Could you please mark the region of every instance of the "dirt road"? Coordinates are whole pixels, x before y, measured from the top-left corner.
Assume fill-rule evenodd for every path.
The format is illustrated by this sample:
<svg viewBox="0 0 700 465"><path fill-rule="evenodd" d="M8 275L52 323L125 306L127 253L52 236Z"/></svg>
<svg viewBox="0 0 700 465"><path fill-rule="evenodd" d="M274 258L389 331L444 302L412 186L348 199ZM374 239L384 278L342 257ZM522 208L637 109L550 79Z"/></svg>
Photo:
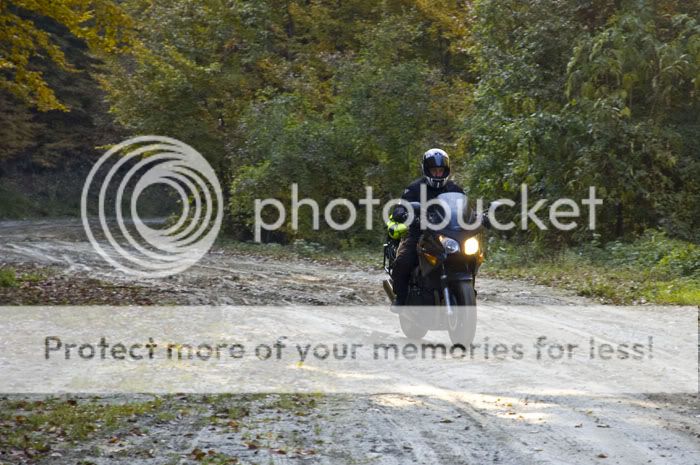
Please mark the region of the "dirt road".
<svg viewBox="0 0 700 465"><path fill-rule="evenodd" d="M264 256L235 253L217 246L196 265L183 273L161 280L134 280L114 271L111 266L101 259L85 239L82 224L74 220L0 221L0 263L36 265L56 267L64 274L77 278L96 278L114 283L137 285L162 291L166 297L156 303L206 304L281 305L289 304L346 305L358 304L371 305L387 304L387 299L381 287L383 273L379 270L355 266L320 264L312 260L279 260ZM567 292L523 282L483 279L478 284L479 300L507 304L548 304L573 305L583 303L587 300Z"/></svg>
<svg viewBox="0 0 700 465"><path fill-rule="evenodd" d="M22 455L0 456L0 463L76 463L80 460L99 464L234 463L232 456L242 463L500 463L509 464L544 463L700 464L700 406L697 395L667 394L583 395L568 392L520 395L501 392L439 392L429 395L378 394L374 395L330 395L308 398L292 396L168 396L160 414L136 416L130 427L135 427L143 434L132 434L128 440L99 436L35 460ZM374 305L387 303L380 284L383 277L380 270L299 260L280 261L273 258L235 253L225 248L215 248L197 265L172 279L135 281L112 271L95 253L83 237L81 225L73 220L57 221L0 222L0 262L22 267L52 266L64 282L94 279L124 287L135 286L159 303L249 305ZM588 301L566 292L522 282L480 279L477 286L481 303L579 305ZM376 320L388 331L401 338L394 317L387 312ZM142 401L145 396L115 396L101 401L118 403ZM246 412L231 420L232 411Z"/></svg>

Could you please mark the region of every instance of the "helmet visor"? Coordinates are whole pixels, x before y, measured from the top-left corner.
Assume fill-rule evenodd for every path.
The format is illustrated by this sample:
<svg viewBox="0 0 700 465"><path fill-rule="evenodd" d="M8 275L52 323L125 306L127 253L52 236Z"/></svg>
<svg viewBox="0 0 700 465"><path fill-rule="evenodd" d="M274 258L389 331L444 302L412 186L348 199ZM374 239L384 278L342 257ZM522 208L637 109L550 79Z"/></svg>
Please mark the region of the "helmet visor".
<svg viewBox="0 0 700 465"><path fill-rule="evenodd" d="M440 178L445 177L446 173L447 170L443 167L433 167L428 169L429 171L430 176L434 178Z"/></svg>
<svg viewBox="0 0 700 465"><path fill-rule="evenodd" d="M450 171L449 166L449 158L444 155L440 153L436 153L429 156L424 160L424 174L432 178L443 178L448 176Z"/></svg>

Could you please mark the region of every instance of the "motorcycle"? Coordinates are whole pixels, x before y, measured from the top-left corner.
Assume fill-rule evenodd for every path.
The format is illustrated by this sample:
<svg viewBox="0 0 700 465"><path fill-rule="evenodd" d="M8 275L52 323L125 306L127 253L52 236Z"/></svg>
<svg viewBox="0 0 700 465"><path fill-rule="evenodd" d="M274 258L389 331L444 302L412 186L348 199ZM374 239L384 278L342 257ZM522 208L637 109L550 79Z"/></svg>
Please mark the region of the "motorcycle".
<svg viewBox="0 0 700 465"><path fill-rule="evenodd" d="M400 326L405 336L411 339L420 339L430 330L447 330L452 343L467 346L472 342L475 335L477 318L475 282L478 270L484 259L483 246L484 227L482 220L475 226L476 214L467 207L467 198L463 193L441 193L437 198L442 204L428 210L426 217L432 225L445 226L438 229L427 228L422 232L417 244L418 263L411 274L406 304L399 315ZM384 245L384 269L390 276L399 241L391 238ZM390 277L383 282L384 290L393 302L395 295L392 281ZM413 202L413 207L416 219L420 217L420 204ZM443 209L449 210L449 220L442 221L446 218Z"/></svg>

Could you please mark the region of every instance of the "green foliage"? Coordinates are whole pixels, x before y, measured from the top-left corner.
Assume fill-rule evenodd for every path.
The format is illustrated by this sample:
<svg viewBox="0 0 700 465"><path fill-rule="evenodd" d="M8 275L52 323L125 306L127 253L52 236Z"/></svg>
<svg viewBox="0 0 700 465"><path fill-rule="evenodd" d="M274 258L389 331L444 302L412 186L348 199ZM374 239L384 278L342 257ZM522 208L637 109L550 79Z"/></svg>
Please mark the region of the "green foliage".
<svg viewBox="0 0 700 465"><path fill-rule="evenodd" d="M604 202L599 223L605 238L641 232L648 227L662 226L671 234L697 241L700 216L700 192L697 181L700 171L698 137L700 108L697 90L700 67L700 31L697 20L698 2L684 4L648 2L623 2L619 9L597 8L595 3L579 5L575 2L486 0L476 2L475 54L479 71L483 76L475 95L476 111L468 116L465 129L470 132L473 167L470 183L474 189L489 196L515 198L521 183L529 184L531 197L550 198L562 197L583 198L588 186L596 186ZM537 231L532 237L565 238L558 230L549 235ZM573 234L574 240L586 240L586 236Z"/></svg>
<svg viewBox="0 0 700 465"><path fill-rule="evenodd" d="M700 93L700 1L648 1L473 0L304 1L140 0L85 2L62 0L52 8L15 0L0 9L6 30L6 55L47 81L15 95L38 102L37 91L56 89L57 101L45 93L41 105L58 108L58 100L73 108L75 120L57 121L39 118L9 94L0 94L0 134L5 142L0 158L32 153L32 166L47 169L66 164L66 156L105 143L99 99L89 74L100 71L100 82L107 93L112 116L130 133L169 135L187 142L205 155L228 188L228 228L238 239L251 237L254 199L274 197L289 206L291 183L298 184L300 197L314 198L322 207L335 198L361 199L368 184L383 201L397 196L418 173L418 156L428 148L440 145L453 156L455 179L468 185L470 197L519 199L520 184L528 184L530 200L587 197L590 185L604 201L597 221L601 242L637 237L649 228L661 228L669 236L700 242ZM361 225L342 233L313 228L308 207L302 209L297 232L288 218L281 230L263 237L268 241L292 242L301 239L341 248L376 242L381 234L378 216L374 234ZM590 242L591 233L582 229L566 233L533 229L524 236L548 244L580 244ZM16 51L7 32L22 27L28 42ZM18 83L19 68L12 64L5 81ZM98 65L87 52L97 52L106 62ZM24 59L37 50L47 55L42 59ZM505 221L519 219L517 207Z"/></svg>
<svg viewBox="0 0 700 465"><path fill-rule="evenodd" d="M17 279L16 272L13 268L0 268L0 287L17 287L18 283Z"/></svg>
<svg viewBox="0 0 700 465"><path fill-rule="evenodd" d="M109 74L102 79L118 121L134 132L164 134L180 138L200 150L230 182L230 228L241 238L249 237L253 218L253 199L273 197L289 204L291 183L298 183L300 197L311 197L323 205L336 197L356 199L364 197L367 182L375 186L375 194L391 199L417 174L417 157L431 145L454 146L456 122L469 103L465 61L466 28L456 15L466 15L466 6L448 0L432 5L416 1L371 2L366 0L344 2L316 1L225 2L218 0L161 2L125 1L125 8L140 19L138 31L144 45L126 58L116 58L108 62ZM376 241L379 235L357 228L340 235L326 229L314 230L308 215L301 215L299 232L292 231L289 223L266 240L290 240L300 236L338 246L342 241ZM336 221L344 221L339 209Z"/></svg>
<svg viewBox="0 0 700 465"><path fill-rule="evenodd" d="M4 424L3 433L0 437L0 448L7 450L17 449L30 452L35 460L46 457L52 449L52 445L66 441L76 442L83 441L104 434L108 434L129 424L129 420L158 410L162 404L161 399L145 402L136 402L124 404L109 404L94 402L48 398L44 400L31 401L23 400L13 401L3 400L0 404L0 421Z"/></svg>
<svg viewBox="0 0 700 465"><path fill-rule="evenodd" d="M606 303L624 304L645 302L665 304L700 305L700 248L695 244L676 239L670 239L662 231L648 230L639 238L631 242L613 241L604 245L594 242L563 250L553 250L542 245L506 242L492 239L484 267L487 274L509 278L513 277L532 280L538 283L569 288L584 296L597 298Z"/></svg>
<svg viewBox="0 0 700 465"><path fill-rule="evenodd" d="M253 199L274 197L290 206L291 184L299 185L299 198L314 198L323 207L334 198L359 199L365 197L365 183L378 187L373 194L386 198L400 192L407 182L417 174L417 160L431 134L429 122L434 113L430 107L431 79L440 83L440 76L431 73L425 65L416 62L377 68L367 63L347 65L340 74L343 78L336 83L337 96L323 113L316 111L308 100L297 94L283 95L255 105L242 120L247 132L238 160L249 159L250 163L239 168L231 189L231 206L233 218L249 227L252 222ZM323 241L338 244L338 239L362 234L361 228L356 228L343 235L330 231L313 232L309 210L300 213L299 237L315 237ZM289 223L283 232L294 235ZM412 97L396 99L401 93ZM338 216L335 220L341 222L347 218Z"/></svg>
<svg viewBox="0 0 700 465"><path fill-rule="evenodd" d="M684 13L661 15L650 6L642 10L624 11L610 19L608 27L593 35L582 38L575 48L569 66L567 94L571 100L571 110L580 121L588 120L587 132L578 136L584 147L580 152L579 165L588 169L579 181L604 187L604 196L618 207L617 222L624 223L634 232L640 232L645 226L657 224L657 220L671 232L686 238L696 237L700 219L700 191L697 187L700 165L697 155L700 148L697 138L687 136L698 133L700 105L697 93L700 87L700 23Z"/></svg>

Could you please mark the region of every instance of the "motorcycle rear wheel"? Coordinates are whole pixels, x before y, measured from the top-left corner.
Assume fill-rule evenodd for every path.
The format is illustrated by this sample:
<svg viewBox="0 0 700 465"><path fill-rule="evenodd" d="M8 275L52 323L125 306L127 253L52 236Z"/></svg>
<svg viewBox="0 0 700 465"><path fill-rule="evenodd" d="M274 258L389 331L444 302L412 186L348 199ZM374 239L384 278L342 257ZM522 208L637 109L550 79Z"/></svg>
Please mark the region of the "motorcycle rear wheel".
<svg viewBox="0 0 700 465"><path fill-rule="evenodd" d="M466 281L460 282L451 290L453 294L453 299L456 305L453 308L453 315L447 318L448 330L451 342L455 345L461 345L466 348L473 341L476 331L477 314L476 305L476 296L472 281Z"/></svg>

